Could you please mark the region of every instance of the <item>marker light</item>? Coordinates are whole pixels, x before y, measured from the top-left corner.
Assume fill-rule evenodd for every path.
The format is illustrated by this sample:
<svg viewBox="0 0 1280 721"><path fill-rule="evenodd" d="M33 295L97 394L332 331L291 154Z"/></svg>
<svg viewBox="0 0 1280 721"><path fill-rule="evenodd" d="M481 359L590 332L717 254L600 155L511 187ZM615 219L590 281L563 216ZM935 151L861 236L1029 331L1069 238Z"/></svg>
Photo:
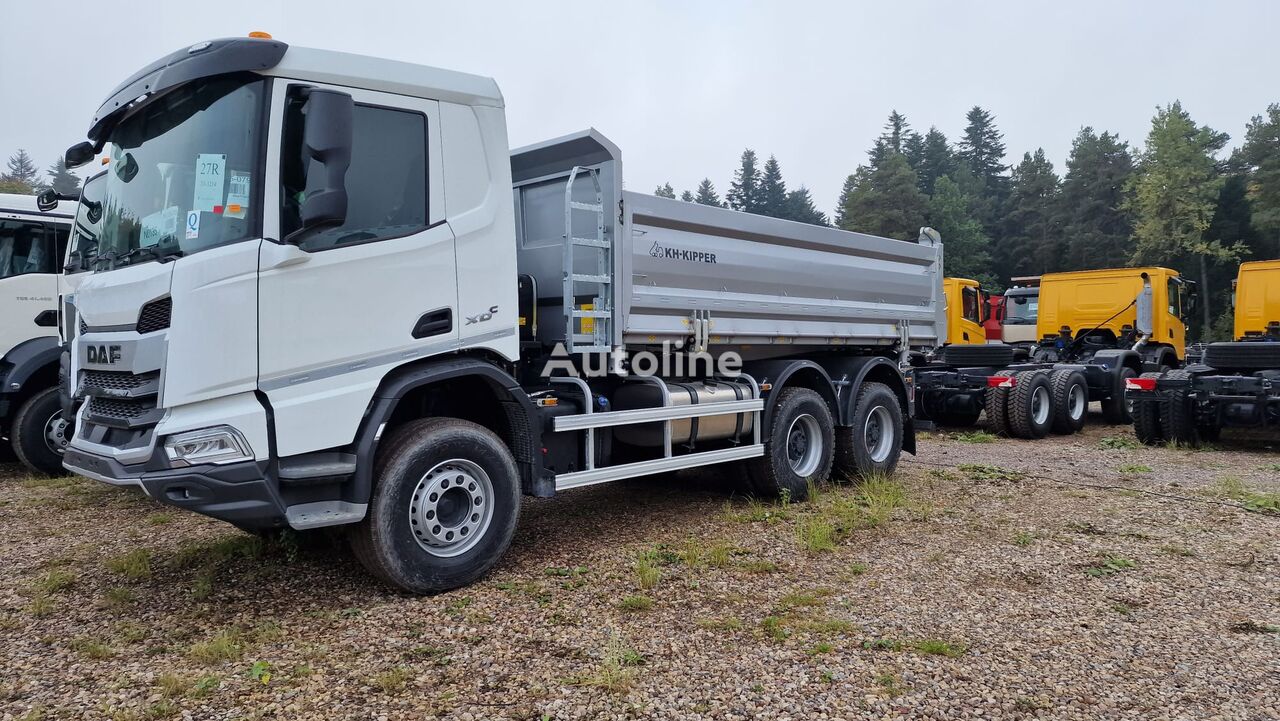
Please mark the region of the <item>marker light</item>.
<svg viewBox="0 0 1280 721"><path fill-rule="evenodd" d="M1013 388L1016 384L1016 379L1012 376L992 376L987 378L987 386L991 388Z"/></svg>
<svg viewBox="0 0 1280 721"><path fill-rule="evenodd" d="M101 165L108 165L111 158L107 157L103 157L101 160Z"/></svg>
<svg viewBox="0 0 1280 721"><path fill-rule="evenodd" d="M1155 390L1157 378L1128 378L1126 381L1126 390L1133 390L1150 391Z"/></svg>
<svg viewBox="0 0 1280 721"><path fill-rule="evenodd" d="M272 37L269 33L261 31L252 31L248 33L248 37L252 38L263 39L272 39Z"/></svg>

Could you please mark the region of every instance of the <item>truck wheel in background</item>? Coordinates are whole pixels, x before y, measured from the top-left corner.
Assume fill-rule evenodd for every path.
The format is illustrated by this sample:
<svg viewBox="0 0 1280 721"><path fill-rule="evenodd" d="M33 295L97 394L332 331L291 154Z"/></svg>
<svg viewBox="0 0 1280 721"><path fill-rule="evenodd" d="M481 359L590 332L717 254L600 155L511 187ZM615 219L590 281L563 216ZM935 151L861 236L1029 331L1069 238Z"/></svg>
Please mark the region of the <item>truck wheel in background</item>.
<svg viewBox="0 0 1280 721"><path fill-rule="evenodd" d="M1078 432L1084 427L1088 408L1088 390L1087 381L1081 372L1067 369L1059 369L1051 372L1049 376L1053 406L1052 431L1061 434L1072 434Z"/></svg>
<svg viewBox="0 0 1280 721"><path fill-rule="evenodd" d="M1186 388L1178 388L1165 391L1165 402L1160 404L1160 420L1164 435L1169 442L1198 448L1202 439L1193 407ZM1164 377L1173 380L1187 380L1192 376L1187 370L1175 369L1167 372Z"/></svg>
<svg viewBox="0 0 1280 721"><path fill-rule="evenodd" d="M1052 425L1054 404L1048 374L1042 371L1025 371L1017 374L1015 387L1010 391L1006 408L1009 427L1015 437L1026 439L1038 439L1047 436Z"/></svg>
<svg viewBox="0 0 1280 721"><path fill-rule="evenodd" d="M39 392L22 404L15 417L11 431L13 448L19 460L32 471L52 476L65 475L62 465L62 456L71 438L68 425L61 418L61 403L58 388L54 387Z"/></svg>
<svg viewBox="0 0 1280 721"><path fill-rule="evenodd" d="M828 405L816 391L800 387L789 387L781 392L772 415L771 427L766 430L764 456L748 461L747 472L753 489L759 494L771 496L785 494L793 501L807 498L808 482L821 483L828 478L832 468L834 452L834 425Z"/></svg>
<svg viewBox="0 0 1280 721"><path fill-rule="evenodd" d="M1003 436L1011 436L1011 431L1008 421L1007 406L1010 388L988 387L985 392L984 404L988 424L992 433ZM999 377L1011 377L1015 375L1015 371L1002 371L994 374Z"/></svg>
<svg viewBox="0 0 1280 721"><path fill-rule="evenodd" d="M511 451L492 431L474 423L458 419L436 418L412 421L397 429L379 450L375 471L375 487L366 518L351 532L351 544L356 557L374 575L392 585L414 593L435 593L466 585L485 575L508 548L514 533L520 509L521 483Z"/></svg>
<svg viewBox="0 0 1280 721"><path fill-rule="evenodd" d="M1110 397L1102 400L1101 405L1105 422L1109 424L1120 425L1131 423L1132 418L1126 398L1126 381L1131 378L1137 377L1137 373L1132 368L1122 367L1115 375L1115 384Z"/></svg>
<svg viewBox="0 0 1280 721"><path fill-rule="evenodd" d="M1269 342L1236 342L1213 342L1204 349L1203 363L1219 370L1249 373L1260 370L1280 368L1280 344Z"/></svg>
<svg viewBox="0 0 1280 721"><path fill-rule="evenodd" d="M895 469L900 457L903 435L903 413L897 395L885 384L870 382L862 385L856 400L850 426L836 429L835 443L836 447L835 474L860 479L875 474L891 474Z"/></svg>
<svg viewBox="0 0 1280 721"><path fill-rule="evenodd" d="M1132 411L1135 435L1140 442L1146 445L1153 446L1161 443L1165 440L1160 418L1160 402L1152 400L1139 400L1132 403ZM1163 374L1158 372L1150 372L1141 374L1141 378L1158 378Z"/></svg>

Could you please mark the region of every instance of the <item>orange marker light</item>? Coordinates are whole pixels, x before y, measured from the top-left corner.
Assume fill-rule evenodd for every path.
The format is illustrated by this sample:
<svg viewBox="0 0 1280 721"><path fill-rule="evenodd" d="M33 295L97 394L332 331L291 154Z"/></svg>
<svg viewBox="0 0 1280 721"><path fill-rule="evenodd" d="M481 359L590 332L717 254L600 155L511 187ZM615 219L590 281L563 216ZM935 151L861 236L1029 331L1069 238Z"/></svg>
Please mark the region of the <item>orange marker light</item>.
<svg viewBox="0 0 1280 721"><path fill-rule="evenodd" d="M109 157L104 157L100 160L102 165L106 165L109 163L110 159Z"/></svg>
<svg viewBox="0 0 1280 721"><path fill-rule="evenodd" d="M261 31L252 31L248 33L248 37L252 38L267 39L272 39L272 37L269 33Z"/></svg>
<svg viewBox="0 0 1280 721"><path fill-rule="evenodd" d="M228 204L227 209L226 207L227 212L232 213L239 213L242 209L241 204Z"/></svg>

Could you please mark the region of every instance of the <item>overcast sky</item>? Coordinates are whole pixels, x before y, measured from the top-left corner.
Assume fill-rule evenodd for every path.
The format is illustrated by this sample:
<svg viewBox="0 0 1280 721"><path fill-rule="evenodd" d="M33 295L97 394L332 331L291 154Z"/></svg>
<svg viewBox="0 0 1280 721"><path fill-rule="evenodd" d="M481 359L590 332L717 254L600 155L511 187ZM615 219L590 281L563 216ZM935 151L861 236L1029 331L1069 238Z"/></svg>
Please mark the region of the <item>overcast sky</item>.
<svg viewBox="0 0 1280 721"><path fill-rule="evenodd" d="M1240 141L1247 120L1280 99L1276 78L1280 65L1280 3L1267 0L1226 2L848 2L655 0L646 2L308 0L195 3L176 0L69 0L57 3L6 2L0 40L0 157L22 146L45 169L67 146L83 139L92 114L113 86L152 60L200 40L265 30L287 43L381 56L494 76L506 97L510 141L515 147L594 125L622 148L628 188L649 192L662 181L690 190L705 175L724 193L743 147L778 156L788 186L808 185L821 209L831 212L845 176L861 163L891 108L903 112L916 130L936 125L955 141L964 125L964 112L977 103L993 112L1009 149L1008 163L1043 146L1060 174L1074 133L1087 124L1140 145L1156 106L1179 98L1194 118Z"/></svg>

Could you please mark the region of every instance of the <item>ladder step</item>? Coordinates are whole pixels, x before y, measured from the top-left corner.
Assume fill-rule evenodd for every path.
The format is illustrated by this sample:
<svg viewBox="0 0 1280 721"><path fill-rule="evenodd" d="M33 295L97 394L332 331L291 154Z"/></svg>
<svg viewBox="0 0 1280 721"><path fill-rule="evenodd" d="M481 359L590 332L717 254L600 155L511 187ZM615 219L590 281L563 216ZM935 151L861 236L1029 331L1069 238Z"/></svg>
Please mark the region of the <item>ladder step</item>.
<svg viewBox="0 0 1280 721"><path fill-rule="evenodd" d="M574 310L572 314L574 318L609 318L612 316L612 312L608 310Z"/></svg>
<svg viewBox="0 0 1280 721"><path fill-rule="evenodd" d="M581 274L575 273L571 276L573 281L578 282L584 282L608 284L612 281L609 275Z"/></svg>
<svg viewBox="0 0 1280 721"><path fill-rule="evenodd" d="M586 203L577 201L570 201L569 206L574 209L599 213L603 211L603 208L601 204Z"/></svg>
<svg viewBox="0 0 1280 721"><path fill-rule="evenodd" d="M591 238L574 237L570 239L574 245L609 249L611 245L608 241Z"/></svg>

